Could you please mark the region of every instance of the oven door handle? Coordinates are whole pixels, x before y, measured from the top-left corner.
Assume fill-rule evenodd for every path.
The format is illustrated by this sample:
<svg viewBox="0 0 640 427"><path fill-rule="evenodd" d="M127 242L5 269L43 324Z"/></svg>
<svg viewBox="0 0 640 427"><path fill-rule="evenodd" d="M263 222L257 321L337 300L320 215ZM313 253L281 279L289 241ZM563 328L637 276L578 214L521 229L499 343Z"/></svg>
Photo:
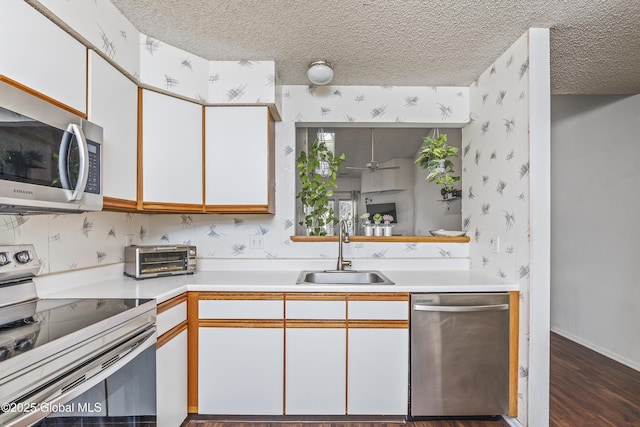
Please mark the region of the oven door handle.
<svg viewBox="0 0 640 427"><path fill-rule="evenodd" d="M78 200L82 198L87 183L89 170L88 159L88 144L81 127L74 123L70 123L63 135L60 146L58 160L58 171L62 188L67 190L67 197L69 201ZM76 186L72 192L69 165L69 153L70 145L74 135L77 141L79 156L79 168Z"/></svg>
<svg viewBox="0 0 640 427"><path fill-rule="evenodd" d="M49 415L55 406L64 404L77 397L116 372L148 348L156 344L157 338L156 328L154 327L137 336L135 340L129 340L116 346L110 351L105 352L99 357L100 351L96 352L97 357L80 368L71 372L62 379L39 391L31 397L30 402L18 402L17 407L28 408L27 412L2 424L3 427L27 427Z"/></svg>

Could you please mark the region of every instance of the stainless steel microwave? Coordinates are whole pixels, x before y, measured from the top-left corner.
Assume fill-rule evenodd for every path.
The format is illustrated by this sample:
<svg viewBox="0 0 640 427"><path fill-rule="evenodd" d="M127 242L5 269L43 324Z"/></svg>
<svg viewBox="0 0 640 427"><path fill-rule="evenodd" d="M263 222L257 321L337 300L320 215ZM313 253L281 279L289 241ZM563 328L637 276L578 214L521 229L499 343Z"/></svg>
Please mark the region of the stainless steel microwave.
<svg viewBox="0 0 640 427"><path fill-rule="evenodd" d="M67 212L100 211L103 205L102 184L102 128L63 109L8 84L0 82L0 213Z"/></svg>

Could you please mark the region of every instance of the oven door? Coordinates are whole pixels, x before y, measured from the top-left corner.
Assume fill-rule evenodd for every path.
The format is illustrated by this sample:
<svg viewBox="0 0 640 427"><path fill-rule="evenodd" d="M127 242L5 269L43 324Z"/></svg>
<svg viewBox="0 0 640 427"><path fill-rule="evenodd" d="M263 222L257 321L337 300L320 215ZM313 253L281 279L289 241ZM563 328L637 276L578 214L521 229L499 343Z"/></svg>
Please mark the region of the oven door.
<svg viewBox="0 0 640 427"><path fill-rule="evenodd" d="M105 350L100 350L91 355L79 366L68 372L61 372L59 377L7 406L2 408L3 426L44 426L81 425L90 419L94 423L104 421L120 423L124 421L129 425L135 426L155 423L156 405L156 363L155 344L158 337L154 326Z"/></svg>

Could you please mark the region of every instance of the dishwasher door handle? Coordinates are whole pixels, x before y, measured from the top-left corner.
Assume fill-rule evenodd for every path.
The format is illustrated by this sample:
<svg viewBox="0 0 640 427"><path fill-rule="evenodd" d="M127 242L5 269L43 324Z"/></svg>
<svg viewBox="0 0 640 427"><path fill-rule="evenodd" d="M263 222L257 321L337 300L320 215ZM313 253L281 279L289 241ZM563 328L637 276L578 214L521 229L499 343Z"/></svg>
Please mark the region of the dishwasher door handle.
<svg viewBox="0 0 640 427"><path fill-rule="evenodd" d="M497 304L481 305L459 306L426 305L424 304L413 304L413 311L438 312L475 312L498 311L503 311L509 309L509 304Z"/></svg>

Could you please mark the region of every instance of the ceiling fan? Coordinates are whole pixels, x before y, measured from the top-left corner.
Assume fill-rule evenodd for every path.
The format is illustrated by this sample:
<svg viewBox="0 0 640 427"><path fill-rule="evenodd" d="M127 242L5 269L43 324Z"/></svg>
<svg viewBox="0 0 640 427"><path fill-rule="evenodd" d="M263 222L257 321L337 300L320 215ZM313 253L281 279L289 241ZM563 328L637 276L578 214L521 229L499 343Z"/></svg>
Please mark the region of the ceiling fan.
<svg viewBox="0 0 640 427"><path fill-rule="evenodd" d="M371 161L366 163L363 167L347 166L346 169L359 170L368 170L372 172L379 170L395 169L399 169L399 166L391 166L381 167L379 163L375 160L374 151L374 130L375 129L371 128Z"/></svg>

